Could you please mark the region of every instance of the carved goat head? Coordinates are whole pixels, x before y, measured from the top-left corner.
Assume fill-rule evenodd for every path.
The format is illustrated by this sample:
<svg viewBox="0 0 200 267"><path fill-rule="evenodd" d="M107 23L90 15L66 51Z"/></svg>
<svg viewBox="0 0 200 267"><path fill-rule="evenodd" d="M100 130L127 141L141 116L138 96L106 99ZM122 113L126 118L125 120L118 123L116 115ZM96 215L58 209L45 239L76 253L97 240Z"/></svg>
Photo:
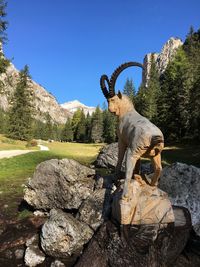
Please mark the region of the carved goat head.
<svg viewBox="0 0 200 267"><path fill-rule="evenodd" d="M119 66L113 73L110 79L110 81L107 75L102 75L100 79L100 85L103 93L108 102L108 107L109 111L118 115L119 111L118 112L119 107L119 103L122 98L122 95L120 91L118 91L117 95L115 92L115 87L116 81L120 73L125 69L129 67L134 66L140 67L143 69L144 69L143 65L139 63L135 62L128 62ZM106 85L107 82L107 87Z"/></svg>

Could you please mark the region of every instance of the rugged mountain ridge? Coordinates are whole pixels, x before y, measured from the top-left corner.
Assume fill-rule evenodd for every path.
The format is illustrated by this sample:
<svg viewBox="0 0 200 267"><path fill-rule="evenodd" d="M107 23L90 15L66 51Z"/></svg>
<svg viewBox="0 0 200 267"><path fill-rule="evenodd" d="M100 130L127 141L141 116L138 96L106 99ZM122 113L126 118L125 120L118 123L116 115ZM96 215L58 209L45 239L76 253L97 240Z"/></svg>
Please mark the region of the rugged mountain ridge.
<svg viewBox="0 0 200 267"><path fill-rule="evenodd" d="M33 94L33 104L35 108L35 118L45 122L45 114L48 113L54 123L64 124L68 118L72 116L72 113L60 106L53 95L49 93L40 85L33 81L34 80L29 79L28 83L29 87ZM19 72L11 62L9 66L6 71L6 72L0 75L0 85L1 83L0 92L0 106L4 111L8 111L10 104L10 100L13 93L15 89L17 81L19 76Z"/></svg>
<svg viewBox="0 0 200 267"><path fill-rule="evenodd" d="M143 79L143 83L146 87L147 86L149 78L150 78L151 58L152 58L152 56L155 61L157 68L159 74L161 75L165 70L168 64L173 58L175 55L178 48L183 45L183 43L180 38L171 37L164 45L160 53L148 53L144 58L143 65L144 63Z"/></svg>

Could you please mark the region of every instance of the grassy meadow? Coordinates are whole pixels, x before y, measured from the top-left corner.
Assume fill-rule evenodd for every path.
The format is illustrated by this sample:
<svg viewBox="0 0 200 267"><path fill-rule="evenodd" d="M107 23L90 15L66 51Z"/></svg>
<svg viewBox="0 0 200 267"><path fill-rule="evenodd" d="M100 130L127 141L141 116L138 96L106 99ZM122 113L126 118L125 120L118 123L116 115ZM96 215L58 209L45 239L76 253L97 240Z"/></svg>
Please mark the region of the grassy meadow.
<svg viewBox="0 0 200 267"><path fill-rule="evenodd" d="M43 161L54 158L71 158L76 160L83 164L88 165L92 164L99 152L103 144L92 144L70 143L53 142L51 143L43 142L42 144L49 147L50 151L36 151L26 154L9 158L0 159L0 210L5 216L12 217L18 217L20 218L24 215L17 210L23 196L23 191L24 185L27 181L28 177L31 177L37 165ZM177 161L182 162L200 167L200 145L196 146L186 146L166 147L162 154L163 165L168 165ZM27 149L26 142L10 140L6 144L6 139L1 135L0 140L4 139L4 142L0 142L0 150L23 149Z"/></svg>
<svg viewBox="0 0 200 267"><path fill-rule="evenodd" d="M27 181L28 178L32 176L37 165L42 162L49 159L56 158L62 159L63 158L71 158L76 160L85 165L90 165L95 159L99 151L103 144L89 144L67 143L62 143L58 142L48 143L44 142L43 145L48 146L50 150L48 151L34 151L30 153L22 155L9 158L0 159L0 209L3 214L9 217L12 216L21 215L18 211L18 206L23 196L23 191L24 185ZM13 148L9 147L11 149L16 149L14 144Z"/></svg>

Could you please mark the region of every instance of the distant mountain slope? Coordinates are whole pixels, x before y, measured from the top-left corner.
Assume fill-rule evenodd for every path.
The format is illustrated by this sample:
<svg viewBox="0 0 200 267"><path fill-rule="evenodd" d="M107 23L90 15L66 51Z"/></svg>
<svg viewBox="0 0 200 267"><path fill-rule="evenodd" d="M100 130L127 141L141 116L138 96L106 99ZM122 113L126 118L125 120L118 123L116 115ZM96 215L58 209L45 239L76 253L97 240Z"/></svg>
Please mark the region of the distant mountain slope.
<svg viewBox="0 0 200 267"><path fill-rule="evenodd" d="M45 121L45 115L47 112L50 116L53 122L61 124L64 124L67 120L68 118L72 116L72 113L60 106L53 95L47 92L43 87L32 80L30 78L29 83L29 87L31 91L32 89L33 95L33 104L35 108L36 111L35 118L41 120L41 121ZM8 111L10 104L9 105L9 100L13 94L13 93L15 89L16 85L19 74L19 72L12 63L11 63L9 67L7 68L6 73L1 74L0 77L0 106L3 110Z"/></svg>
<svg viewBox="0 0 200 267"><path fill-rule="evenodd" d="M61 104L61 107L67 110L72 113L73 113L79 109L82 109L85 115L87 115L89 113L90 115L94 112L96 108L94 107L90 107L83 104L77 100L72 101L68 102L67 102L63 104Z"/></svg>

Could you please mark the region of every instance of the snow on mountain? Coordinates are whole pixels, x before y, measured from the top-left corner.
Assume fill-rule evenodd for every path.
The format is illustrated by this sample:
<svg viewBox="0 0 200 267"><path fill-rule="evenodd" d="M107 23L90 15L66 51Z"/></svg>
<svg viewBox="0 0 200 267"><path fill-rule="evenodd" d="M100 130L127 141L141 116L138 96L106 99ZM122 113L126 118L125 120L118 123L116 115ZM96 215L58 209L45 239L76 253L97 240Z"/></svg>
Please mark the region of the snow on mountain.
<svg viewBox="0 0 200 267"><path fill-rule="evenodd" d="M67 102L63 104L61 104L61 107L68 110L69 112L73 113L79 109L82 109L85 115L87 115L89 113L90 115L94 112L96 108L94 107L90 107L85 105L77 100L72 101L68 102Z"/></svg>

